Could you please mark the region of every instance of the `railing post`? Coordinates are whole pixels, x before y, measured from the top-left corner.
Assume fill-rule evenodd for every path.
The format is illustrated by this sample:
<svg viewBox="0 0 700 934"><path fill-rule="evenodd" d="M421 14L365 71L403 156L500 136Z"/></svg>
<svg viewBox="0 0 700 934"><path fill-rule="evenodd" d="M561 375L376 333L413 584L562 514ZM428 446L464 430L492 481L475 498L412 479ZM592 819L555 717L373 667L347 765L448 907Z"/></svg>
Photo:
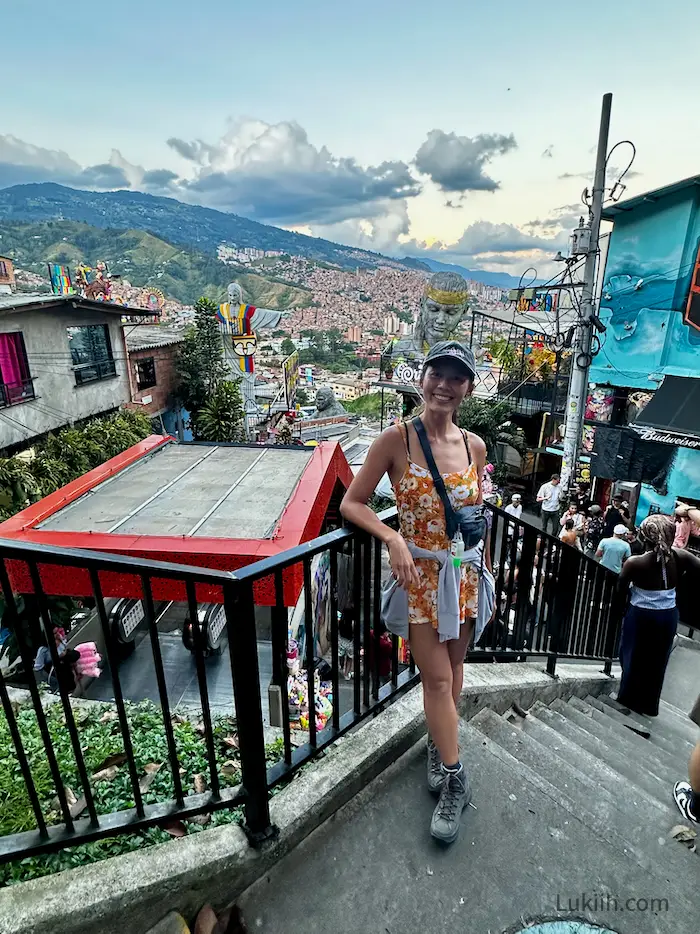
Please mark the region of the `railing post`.
<svg viewBox="0 0 700 934"><path fill-rule="evenodd" d="M605 644L603 654L605 659L603 673L612 678L612 668L613 658L617 651L618 640L621 633L621 628L625 605L625 600L617 585L616 581L610 597L610 606L607 621L607 628Z"/></svg>
<svg viewBox="0 0 700 934"><path fill-rule="evenodd" d="M545 573L552 576L547 582L553 591L550 637L546 670L549 675L556 678L556 666L561 645L563 631L572 614L576 595L577 573L578 564L577 560L578 554L575 549L561 545L558 550L558 559L554 563L554 568L547 568Z"/></svg>
<svg viewBox="0 0 700 934"><path fill-rule="evenodd" d="M537 531L535 527L524 523L522 545L518 569L518 582L514 630L515 639L517 643L514 647L518 649L523 647L531 650L533 646L534 630L534 624L527 630L531 621L530 584L534 575L535 559L537 551ZM516 523L514 535L518 537L521 526ZM525 641L524 646L519 645L523 637Z"/></svg>
<svg viewBox="0 0 700 934"><path fill-rule="evenodd" d="M227 620L228 643L232 673L243 787L245 791L245 830L252 845L257 846L276 835L276 829L271 826L269 809L265 747L260 689L254 602L252 583L238 584L232 582L224 584L224 603Z"/></svg>

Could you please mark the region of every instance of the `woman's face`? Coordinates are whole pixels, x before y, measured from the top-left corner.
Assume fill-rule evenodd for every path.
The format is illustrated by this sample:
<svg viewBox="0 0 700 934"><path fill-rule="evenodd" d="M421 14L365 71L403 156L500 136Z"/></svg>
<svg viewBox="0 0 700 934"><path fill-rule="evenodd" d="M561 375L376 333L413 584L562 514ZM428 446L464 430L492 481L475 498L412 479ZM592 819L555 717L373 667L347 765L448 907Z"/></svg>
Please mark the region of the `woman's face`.
<svg viewBox="0 0 700 934"><path fill-rule="evenodd" d="M448 360L442 360L427 366L421 380L421 385L427 409L439 412L455 412L463 400L472 393L473 383L460 365Z"/></svg>

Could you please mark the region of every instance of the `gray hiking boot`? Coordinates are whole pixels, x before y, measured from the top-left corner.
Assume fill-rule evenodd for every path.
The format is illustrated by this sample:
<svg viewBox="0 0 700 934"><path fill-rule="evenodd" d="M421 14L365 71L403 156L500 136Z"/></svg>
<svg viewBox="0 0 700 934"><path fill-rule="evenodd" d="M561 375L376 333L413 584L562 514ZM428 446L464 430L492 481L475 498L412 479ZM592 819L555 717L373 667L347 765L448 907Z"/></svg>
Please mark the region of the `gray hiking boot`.
<svg viewBox="0 0 700 934"><path fill-rule="evenodd" d="M442 843L449 844L456 840L459 833L462 810L469 805L471 798L471 790L465 769L462 767L458 773L446 773L439 800L432 817L430 831L433 838Z"/></svg>
<svg viewBox="0 0 700 934"><path fill-rule="evenodd" d="M442 768L442 763L439 751L431 739L429 737L427 746L428 762L427 775L429 791L433 794L439 794L445 781L445 774Z"/></svg>

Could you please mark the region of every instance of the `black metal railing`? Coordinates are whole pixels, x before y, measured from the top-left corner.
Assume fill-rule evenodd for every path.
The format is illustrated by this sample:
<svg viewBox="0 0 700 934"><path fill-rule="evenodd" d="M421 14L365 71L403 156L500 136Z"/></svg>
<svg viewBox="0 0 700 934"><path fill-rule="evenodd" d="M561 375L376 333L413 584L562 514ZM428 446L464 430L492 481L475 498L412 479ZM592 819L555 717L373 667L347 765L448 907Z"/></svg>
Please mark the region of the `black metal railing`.
<svg viewBox="0 0 700 934"><path fill-rule="evenodd" d="M0 694L10 748L2 751L15 764L26 791L24 824L0 822L0 863L235 807L243 808L245 830L254 844L271 835L269 797L271 790L334 740L418 682L418 672L405 644L385 631L380 620L380 590L389 572L380 541L346 527L232 573L135 559L129 557L0 541L0 586L5 603L3 622L15 640L21 677L0 666ZM599 659L610 673L620 629L614 598L616 576L573 548L494 508L490 544L498 595L496 615L467 657L475 661L542 658L553 676L559 658ZM126 805L115 809L103 792L104 751L89 739L94 723L75 699L72 681L56 676L52 686L61 703L46 706L34 673L35 655L42 645L54 674L67 664L53 638L55 595L67 590L93 605L94 633L107 663L100 681L111 681L108 712L95 714L111 723L111 763L117 761ZM184 707L174 688L172 627L160 628L167 607L177 605L188 615L190 656L179 638L174 641L195 676L197 697ZM107 607L115 594L140 599L144 611L136 647L126 660ZM134 713L143 699L133 685L153 683L163 762L154 762L152 749L142 752ZM221 651L212 653L202 609L204 603L223 605L226 622ZM200 744L195 754L181 734L186 718L193 720ZM222 699L236 736L223 736L219 721ZM129 678L129 667L147 660L151 678ZM60 712L63 750L58 756L55 711ZM26 687L27 699L19 703L8 687ZM280 739L272 752L266 740L275 725ZM394 508L381 515L384 522L396 523ZM155 770L162 776L157 784L143 779Z"/></svg>
<svg viewBox="0 0 700 934"><path fill-rule="evenodd" d="M0 407L4 407L17 404L35 398L35 393L33 385L33 379L29 378L18 382L10 383L0 383Z"/></svg>

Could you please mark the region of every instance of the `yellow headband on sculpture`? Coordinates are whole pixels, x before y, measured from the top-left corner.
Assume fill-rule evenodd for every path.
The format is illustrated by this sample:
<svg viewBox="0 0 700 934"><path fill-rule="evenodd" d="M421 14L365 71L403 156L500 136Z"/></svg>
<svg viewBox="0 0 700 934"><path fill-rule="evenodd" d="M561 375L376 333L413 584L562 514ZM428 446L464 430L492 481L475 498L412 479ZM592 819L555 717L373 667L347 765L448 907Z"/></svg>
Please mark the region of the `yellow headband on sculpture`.
<svg viewBox="0 0 700 934"><path fill-rule="evenodd" d="M427 285L425 292L426 297L439 304L444 305L460 305L466 302L469 297L468 291L461 291L457 292L453 291L434 289Z"/></svg>

